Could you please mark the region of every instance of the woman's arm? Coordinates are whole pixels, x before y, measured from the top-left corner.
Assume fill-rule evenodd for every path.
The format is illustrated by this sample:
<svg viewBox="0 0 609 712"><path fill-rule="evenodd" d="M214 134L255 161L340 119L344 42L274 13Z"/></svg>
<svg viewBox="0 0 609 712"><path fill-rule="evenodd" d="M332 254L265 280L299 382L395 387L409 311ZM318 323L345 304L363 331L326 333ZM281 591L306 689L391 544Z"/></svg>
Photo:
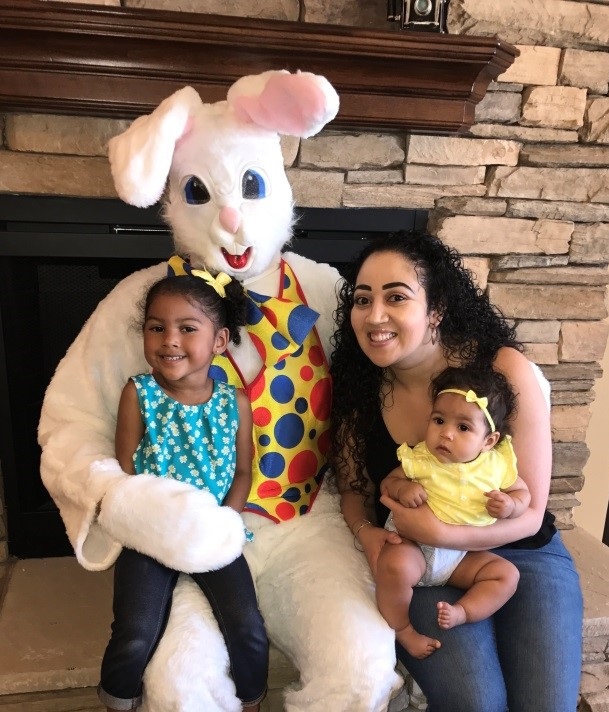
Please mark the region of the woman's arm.
<svg viewBox="0 0 609 712"><path fill-rule="evenodd" d="M130 379L123 388L119 402L115 435L115 447L116 457L123 471L129 474L135 474L133 456L144 433L144 425L141 414L135 384Z"/></svg>
<svg viewBox="0 0 609 712"><path fill-rule="evenodd" d="M547 503L550 482L552 461L552 450L549 409L532 365L524 356L514 349L505 347L499 351L494 364L495 368L504 374L516 393L517 410L511 425L513 446L516 454L519 474L529 488L531 499L530 505L519 517L500 520L486 527L456 526L439 522L425 504L415 509L404 508L387 497L382 497L381 501L392 510L396 526L402 535L417 541L436 546L468 550L481 550L506 544L534 534L539 530Z"/></svg>
<svg viewBox="0 0 609 712"><path fill-rule="evenodd" d="M242 391L237 390L237 401L239 412L239 425L236 438L236 467L233 482L224 500L223 504L230 507L239 513L242 512L250 492L252 481L252 462L253 446L252 437L253 423L251 406L249 400Z"/></svg>
<svg viewBox="0 0 609 712"><path fill-rule="evenodd" d="M401 537L396 533L374 525L368 518L363 497L359 493L349 490L341 493L341 510L354 538L354 546L361 549L365 555L373 575L376 575L376 565L381 550L386 543L401 543Z"/></svg>
<svg viewBox="0 0 609 712"><path fill-rule="evenodd" d="M400 543L402 538L396 533L377 526L369 519L370 515L364 494L353 490L350 483L354 477L350 473L354 472L355 465L348 453L345 458L345 467L342 473L336 473L338 487L341 498L340 502L341 510L346 523L353 535L353 545L364 552L372 573L376 574L377 561L381 550L386 543Z"/></svg>

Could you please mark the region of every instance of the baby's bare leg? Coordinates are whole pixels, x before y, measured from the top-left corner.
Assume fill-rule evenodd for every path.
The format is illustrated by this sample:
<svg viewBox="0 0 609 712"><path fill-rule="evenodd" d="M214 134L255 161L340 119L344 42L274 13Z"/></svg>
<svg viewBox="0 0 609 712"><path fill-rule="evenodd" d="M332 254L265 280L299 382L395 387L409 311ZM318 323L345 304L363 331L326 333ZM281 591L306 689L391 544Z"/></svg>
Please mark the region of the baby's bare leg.
<svg viewBox="0 0 609 712"><path fill-rule="evenodd" d="M422 659L428 656L440 647L440 642L419 633L413 628L409 618L409 608L412 597L412 589L421 579L425 571L426 563L420 548L412 542L403 539L402 544L385 544L377 560L376 585L376 594L379 610L387 622L396 632L396 637L399 643L414 657Z"/></svg>
<svg viewBox="0 0 609 712"><path fill-rule="evenodd" d="M447 583L458 588L466 589L466 593L453 605L446 602L438 602L438 625L445 630L467 622L473 622L485 619L497 611L515 592L519 579L519 572L512 563L490 552L468 552L452 574Z"/></svg>

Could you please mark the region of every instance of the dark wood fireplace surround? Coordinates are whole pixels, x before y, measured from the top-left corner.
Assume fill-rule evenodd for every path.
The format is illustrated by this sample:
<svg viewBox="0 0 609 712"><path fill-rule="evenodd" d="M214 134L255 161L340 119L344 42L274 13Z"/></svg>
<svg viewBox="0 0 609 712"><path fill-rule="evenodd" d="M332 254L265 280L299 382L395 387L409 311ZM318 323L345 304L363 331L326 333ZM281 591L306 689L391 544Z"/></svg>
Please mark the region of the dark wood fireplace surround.
<svg viewBox="0 0 609 712"><path fill-rule="evenodd" d="M271 69L305 70L325 75L341 96L340 112L330 127L343 129L456 133L466 131L474 122L474 109L487 90L488 84L511 65L519 50L495 37L478 37L395 30L373 31L352 27L186 13L27 0L0 0L0 112L37 112L130 118L151 111L161 100L185 84L194 85L206 102L224 99L228 88L238 77Z"/></svg>

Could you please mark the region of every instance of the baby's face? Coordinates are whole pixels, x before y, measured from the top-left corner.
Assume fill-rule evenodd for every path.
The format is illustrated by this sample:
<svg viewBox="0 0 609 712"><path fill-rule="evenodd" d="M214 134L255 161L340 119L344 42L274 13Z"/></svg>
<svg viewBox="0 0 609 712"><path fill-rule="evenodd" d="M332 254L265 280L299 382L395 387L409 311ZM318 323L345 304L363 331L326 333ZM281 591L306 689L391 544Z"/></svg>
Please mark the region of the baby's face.
<svg viewBox="0 0 609 712"><path fill-rule="evenodd" d="M454 393L444 393L436 397L427 431L426 442L429 449L441 463L463 463L472 461L484 450L490 449L487 445L489 434L488 422L483 412L476 403L468 403L462 395Z"/></svg>

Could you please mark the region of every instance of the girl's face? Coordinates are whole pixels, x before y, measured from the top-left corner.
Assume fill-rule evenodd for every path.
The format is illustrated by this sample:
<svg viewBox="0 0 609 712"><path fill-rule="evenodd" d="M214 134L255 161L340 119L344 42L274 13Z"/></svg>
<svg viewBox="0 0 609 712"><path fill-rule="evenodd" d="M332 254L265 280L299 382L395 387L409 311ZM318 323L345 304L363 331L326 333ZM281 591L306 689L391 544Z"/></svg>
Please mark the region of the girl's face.
<svg viewBox="0 0 609 712"><path fill-rule="evenodd" d="M474 403L468 403L462 395L453 393L443 393L436 398L428 426L425 440L429 449L441 463L463 463L472 461L482 452L489 450L495 445L499 437L499 432L489 433L488 420L478 405Z"/></svg>
<svg viewBox="0 0 609 712"><path fill-rule="evenodd" d="M360 269L354 288L354 303L351 313L351 324L361 349L374 364L380 367L406 367L417 364L428 356L433 346L431 342L431 327L440 321L434 311L428 314L427 295L419 281L413 264L401 255L394 252L378 252L368 257Z"/></svg>
<svg viewBox="0 0 609 712"><path fill-rule="evenodd" d="M200 308L181 295L160 294L150 304L144 323L144 351L146 360L156 374L160 375L169 383L194 377L206 379L210 364L216 354L224 351L228 343L228 332L226 328L217 329L213 323Z"/></svg>

